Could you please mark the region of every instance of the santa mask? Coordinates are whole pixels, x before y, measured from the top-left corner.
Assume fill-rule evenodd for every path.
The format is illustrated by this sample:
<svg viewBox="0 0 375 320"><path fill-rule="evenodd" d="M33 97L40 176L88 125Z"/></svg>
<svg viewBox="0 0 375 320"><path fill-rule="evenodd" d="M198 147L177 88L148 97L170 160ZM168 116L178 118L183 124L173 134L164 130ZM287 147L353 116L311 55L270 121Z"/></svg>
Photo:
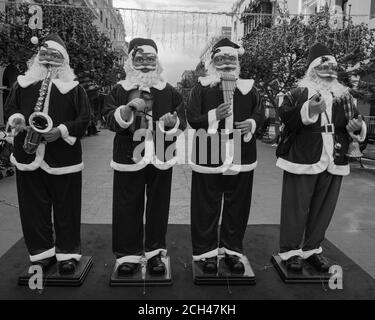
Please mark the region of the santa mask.
<svg viewBox="0 0 375 320"><path fill-rule="evenodd" d="M312 62L312 67L319 78L322 78L327 80L332 79L337 79L337 64L336 59L332 56L326 55L328 56L323 56Z"/></svg>
<svg viewBox="0 0 375 320"><path fill-rule="evenodd" d="M139 70L144 73L147 73L151 71L155 71L157 66L157 56L155 53L145 52L142 48L138 48L134 50L133 57L133 65L135 70Z"/></svg>

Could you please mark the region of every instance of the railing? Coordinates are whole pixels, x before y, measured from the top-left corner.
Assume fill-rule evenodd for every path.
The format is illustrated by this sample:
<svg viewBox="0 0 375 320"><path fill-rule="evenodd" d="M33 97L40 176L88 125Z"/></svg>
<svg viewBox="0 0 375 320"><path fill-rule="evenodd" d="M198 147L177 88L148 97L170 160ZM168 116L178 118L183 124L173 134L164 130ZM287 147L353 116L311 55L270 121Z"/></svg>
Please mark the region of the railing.
<svg viewBox="0 0 375 320"><path fill-rule="evenodd" d="M368 138L374 140L375 138L375 116L365 116L364 119L367 125Z"/></svg>

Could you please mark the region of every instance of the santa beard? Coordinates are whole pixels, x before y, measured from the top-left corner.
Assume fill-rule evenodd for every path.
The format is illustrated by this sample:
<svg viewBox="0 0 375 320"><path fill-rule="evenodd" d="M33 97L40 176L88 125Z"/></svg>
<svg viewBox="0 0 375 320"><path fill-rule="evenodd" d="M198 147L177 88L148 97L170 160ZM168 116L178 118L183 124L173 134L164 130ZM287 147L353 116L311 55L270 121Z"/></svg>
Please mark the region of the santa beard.
<svg viewBox="0 0 375 320"><path fill-rule="evenodd" d="M343 85L335 78L323 78L318 76L316 71L312 67L307 70L305 77L299 82L299 87L306 87L315 90L319 92L324 91L328 91L332 93L335 97L339 97L343 96L347 94L349 90L349 88Z"/></svg>
<svg viewBox="0 0 375 320"><path fill-rule="evenodd" d="M161 76L163 69L159 61L157 61L156 69L145 73L140 70L136 70L133 65L132 57L129 57L125 63L124 68L126 75L126 79L125 81L131 84L137 85L137 86L150 88L164 81L163 77Z"/></svg>
<svg viewBox="0 0 375 320"><path fill-rule="evenodd" d="M232 75L237 79L239 78L240 70L240 66L238 65L236 69L232 71L228 72L222 71L224 70L217 69L213 63L210 63L208 67L207 68L207 77L211 78L210 79L210 86L212 87L216 85L221 82L221 76L224 74L228 75Z"/></svg>
<svg viewBox="0 0 375 320"><path fill-rule="evenodd" d="M47 67L39 62L39 56L37 55L28 61L28 69L25 74L25 78L29 79L35 82L43 80L46 78L48 71ZM64 62L62 66L52 66L52 79L59 79L64 82L71 82L75 80L76 76L71 68L68 63Z"/></svg>

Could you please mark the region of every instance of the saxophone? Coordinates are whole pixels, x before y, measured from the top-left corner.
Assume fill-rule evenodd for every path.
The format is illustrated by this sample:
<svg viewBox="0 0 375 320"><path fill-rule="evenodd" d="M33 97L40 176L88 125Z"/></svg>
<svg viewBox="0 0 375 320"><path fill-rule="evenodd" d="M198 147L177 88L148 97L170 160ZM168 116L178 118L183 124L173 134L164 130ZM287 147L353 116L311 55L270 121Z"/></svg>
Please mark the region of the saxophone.
<svg viewBox="0 0 375 320"><path fill-rule="evenodd" d="M26 137L24 141L23 150L28 154L35 154L39 145L42 141L43 134L48 132L52 129L53 125L53 121L49 115L43 112L45 102L52 76L52 67L50 64L48 67L47 75L43 81L41 87L39 91L39 96L35 106L34 111L29 118L29 126Z"/></svg>

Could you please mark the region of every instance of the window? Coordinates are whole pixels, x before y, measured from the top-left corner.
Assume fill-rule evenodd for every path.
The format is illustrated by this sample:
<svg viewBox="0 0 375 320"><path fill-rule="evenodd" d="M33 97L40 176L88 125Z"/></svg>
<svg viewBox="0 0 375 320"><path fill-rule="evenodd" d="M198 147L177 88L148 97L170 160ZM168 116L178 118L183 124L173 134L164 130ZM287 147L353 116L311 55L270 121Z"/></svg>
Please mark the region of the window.
<svg viewBox="0 0 375 320"><path fill-rule="evenodd" d="M103 23L103 12L104 11L100 10L100 22Z"/></svg>
<svg viewBox="0 0 375 320"><path fill-rule="evenodd" d="M370 16L371 19L375 18L375 0L371 0L371 3Z"/></svg>

